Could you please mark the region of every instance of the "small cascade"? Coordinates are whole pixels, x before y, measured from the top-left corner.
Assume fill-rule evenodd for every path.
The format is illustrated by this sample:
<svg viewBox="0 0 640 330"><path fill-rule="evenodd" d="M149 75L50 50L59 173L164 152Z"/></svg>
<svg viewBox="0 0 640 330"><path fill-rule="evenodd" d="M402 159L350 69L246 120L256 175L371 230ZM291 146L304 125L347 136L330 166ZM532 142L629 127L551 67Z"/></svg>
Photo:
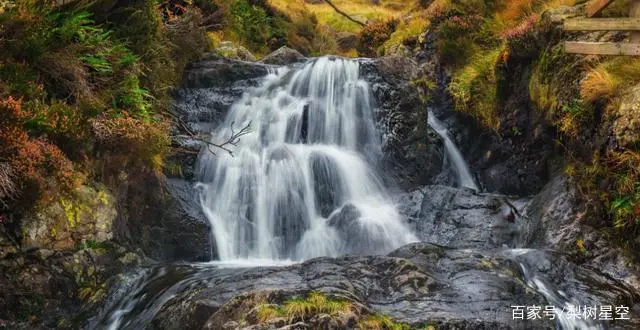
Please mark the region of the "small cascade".
<svg viewBox="0 0 640 330"><path fill-rule="evenodd" d="M301 260L321 256L336 256L359 252L349 248L354 245L370 254L385 253L416 239L391 203L374 169L381 154L380 143L373 116L374 112L368 83L359 77L359 62L327 56L310 61L298 69L279 68L266 77L262 86L249 91L230 110L225 122L213 136L214 141L224 140L231 124L239 128L251 122L252 133L243 137L232 155L213 155L205 151L199 157L200 203L211 225L216 251L221 261L244 259L265 260ZM347 205L356 207L350 218L331 221L332 216L345 216L340 210ZM349 238L344 237L345 229L339 226L348 226Z"/></svg>
<svg viewBox="0 0 640 330"><path fill-rule="evenodd" d="M593 319L580 317L571 317L568 313L573 308L582 307L580 301L573 299L554 287L545 276L536 271L536 267L520 259L529 254L535 255L538 251L533 249L510 249L503 252L506 257L514 259L518 262L522 271L524 279L528 286L545 297L547 301L548 305L558 309L554 314L557 327L559 329L574 330L572 329L597 330L604 329L603 325L599 322ZM596 306L599 302L589 302Z"/></svg>
<svg viewBox="0 0 640 330"><path fill-rule="evenodd" d="M428 125L432 128L442 137L447 155L448 159L452 164L457 177L457 182L460 187L464 187L479 191L479 189L475 182L466 162L459 150L451 139L449 132L446 126L436 118L436 116L430 111L428 114Z"/></svg>

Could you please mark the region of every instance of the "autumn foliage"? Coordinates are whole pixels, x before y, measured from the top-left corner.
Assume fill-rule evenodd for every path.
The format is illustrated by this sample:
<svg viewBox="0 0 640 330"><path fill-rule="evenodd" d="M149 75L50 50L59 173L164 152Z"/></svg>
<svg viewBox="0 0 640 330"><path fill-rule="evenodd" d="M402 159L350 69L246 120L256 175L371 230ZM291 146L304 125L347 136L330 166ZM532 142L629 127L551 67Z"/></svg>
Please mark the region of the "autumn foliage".
<svg viewBox="0 0 640 330"><path fill-rule="evenodd" d="M26 189L30 192L39 192L45 189L56 189L73 186L74 170L72 162L66 158L59 148L52 144L42 137L30 137L23 127L30 116L22 108L22 101L9 97L0 101L0 146L0 158L4 165L4 181L10 181L16 191L12 194L3 194L7 197L13 197L20 191Z"/></svg>

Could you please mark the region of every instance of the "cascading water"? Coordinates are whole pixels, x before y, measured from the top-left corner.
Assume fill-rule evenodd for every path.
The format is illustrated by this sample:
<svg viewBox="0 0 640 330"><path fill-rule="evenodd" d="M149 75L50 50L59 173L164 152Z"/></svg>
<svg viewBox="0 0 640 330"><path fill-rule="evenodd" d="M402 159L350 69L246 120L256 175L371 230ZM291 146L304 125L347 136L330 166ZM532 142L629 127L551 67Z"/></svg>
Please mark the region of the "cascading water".
<svg viewBox="0 0 640 330"><path fill-rule="evenodd" d="M319 256L334 256L355 253L349 246L357 246L359 251L366 251L371 254L388 252L404 244L417 240L389 200L374 170L376 161L381 153L373 116L374 110L367 82L359 78L359 64L356 60L323 57L311 61L297 69L279 69L269 75L261 86L248 92L231 109L219 132L212 134L215 140L224 139L230 125L245 125L250 123L254 131L241 139L233 155L213 155L204 151L199 160L200 188L200 202L211 225L217 255L221 261L244 259L301 260ZM356 207L355 217L349 220L350 235L347 240L336 227L331 225L329 219L338 214L344 204Z"/></svg>
<svg viewBox="0 0 640 330"><path fill-rule="evenodd" d="M428 114L428 124L442 137L448 158L452 163L457 176L459 186L469 188L477 191L479 190L462 155L450 136L447 127L437 119L435 115L430 111Z"/></svg>

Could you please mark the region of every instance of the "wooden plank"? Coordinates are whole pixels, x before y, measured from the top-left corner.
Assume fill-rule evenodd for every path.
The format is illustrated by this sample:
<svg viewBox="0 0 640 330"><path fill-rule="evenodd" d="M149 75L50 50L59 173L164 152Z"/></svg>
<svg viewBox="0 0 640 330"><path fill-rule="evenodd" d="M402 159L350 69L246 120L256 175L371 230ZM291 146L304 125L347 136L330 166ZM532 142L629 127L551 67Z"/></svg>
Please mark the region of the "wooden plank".
<svg viewBox="0 0 640 330"><path fill-rule="evenodd" d="M585 9L586 11L587 17L593 17L600 14L605 8L611 4L614 0L593 0L588 3L587 4Z"/></svg>
<svg viewBox="0 0 640 330"><path fill-rule="evenodd" d="M564 25L563 27L565 31L640 31L640 18L581 18L577 19L568 19L564 21Z"/></svg>
<svg viewBox="0 0 640 330"><path fill-rule="evenodd" d="M629 16L636 19L640 19L640 0L633 0L631 4L630 5L630 14ZM629 39L630 43L640 43L640 32L631 32L630 37Z"/></svg>
<svg viewBox="0 0 640 330"><path fill-rule="evenodd" d="M617 55L636 56L640 56L640 43L619 43L597 42L577 42L565 41L565 52L568 53L594 55Z"/></svg>

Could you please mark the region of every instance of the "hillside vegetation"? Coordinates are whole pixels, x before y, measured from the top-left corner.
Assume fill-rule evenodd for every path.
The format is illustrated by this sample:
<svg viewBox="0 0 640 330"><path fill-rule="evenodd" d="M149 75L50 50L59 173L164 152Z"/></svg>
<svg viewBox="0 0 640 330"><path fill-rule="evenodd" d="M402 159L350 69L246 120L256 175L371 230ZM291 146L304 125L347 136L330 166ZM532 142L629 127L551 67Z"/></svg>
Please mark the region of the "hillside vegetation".
<svg viewBox="0 0 640 330"><path fill-rule="evenodd" d="M514 0L510 1L450 0L433 0L426 3L422 9L400 19L401 23L370 25L360 33L374 47L362 53L369 55L389 55L390 44L400 44L414 53L422 47L419 39L431 37L440 62L451 75L447 89L457 110L466 113L475 118L487 128L504 137L518 138L525 129L507 117L510 110L506 102L516 94L527 93L532 109L546 119L557 131L556 142L566 155L566 173L575 179L585 203L593 212L586 221L619 238L622 244L630 244L637 237L640 226L640 141L637 104L640 79L640 59L632 57L583 56L565 54L562 43L567 37L551 21L552 14L567 17L579 15L579 7L568 9L586 1L560 0ZM606 17L628 16L629 1L617 1L602 13ZM577 34L571 38L594 38L605 41L625 39L625 34ZM419 26L412 31L411 17L421 17L419 21L427 21L427 27ZM527 82L523 85L519 85L523 75Z"/></svg>

